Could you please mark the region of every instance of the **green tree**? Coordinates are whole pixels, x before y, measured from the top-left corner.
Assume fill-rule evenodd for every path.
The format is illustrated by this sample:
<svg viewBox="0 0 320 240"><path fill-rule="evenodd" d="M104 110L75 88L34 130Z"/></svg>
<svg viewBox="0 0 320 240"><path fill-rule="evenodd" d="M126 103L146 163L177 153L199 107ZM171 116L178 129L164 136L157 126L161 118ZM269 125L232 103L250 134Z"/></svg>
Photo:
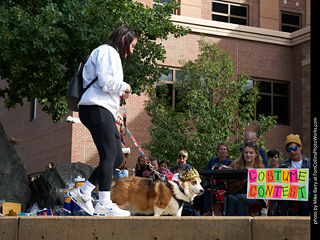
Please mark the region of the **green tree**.
<svg viewBox="0 0 320 240"><path fill-rule="evenodd" d="M239 155L239 148L242 144L245 128L250 125L255 127L259 140L259 145L263 147L264 141L263 134L269 130L270 126L274 126L276 122L275 117L260 115L257 120L254 120L254 112L255 104L259 99L258 84L246 91L245 87L248 82L249 76L244 71L235 78L235 65L231 58L230 54L225 50L221 50L218 45L201 39L199 42L200 54L195 61L181 61L179 80L174 86L178 93L177 98L177 104L174 110L169 103L166 87L158 89L158 94L152 93L146 109L151 119L152 124L149 130L152 140L146 147L155 158L175 160L179 151L183 149L189 152L189 157L188 162L192 165L198 168L204 168L210 158L215 157L216 147L219 142L227 142L229 145L229 154L233 160Z"/></svg>
<svg viewBox="0 0 320 240"><path fill-rule="evenodd" d="M156 39L167 39L168 34L172 34L177 37L187 34L188 30L182 27L173 25L170 20L170 12L179 7L176 1L171 1L155 8L155 10L135 1L128 0L2 0L0 7L0 79L7 82L4 87L0 88L0 97L4 98L6 108L11 109L23 104L24 99L32 102L37 98L39 102L43 106L42 110L52 115L53 122L60 121L68 109L64 97L67 91L68 83L72 77L79 63L85 59L93 49L105 42L111 32L119 26L125 24L132 26L137 30L139 37L132 60L131 69L125 68L125 80L133 87L133 92L139 94L152 86L167 69L158 65L158 62L164 62L166 52L161 43L157 43Z"/></svg>

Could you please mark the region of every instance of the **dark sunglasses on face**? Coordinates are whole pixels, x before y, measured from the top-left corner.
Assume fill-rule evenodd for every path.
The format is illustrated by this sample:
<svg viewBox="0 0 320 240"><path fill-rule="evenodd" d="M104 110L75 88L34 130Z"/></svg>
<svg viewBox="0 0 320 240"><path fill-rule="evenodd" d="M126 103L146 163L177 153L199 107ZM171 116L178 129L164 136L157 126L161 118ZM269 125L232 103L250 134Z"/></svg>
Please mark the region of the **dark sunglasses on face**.
<svg viewBox="0 0 320 240"><path fill-rule="evenodd" d="M298 147L299 146L293 146L295 147L287 148L286 147L286 151L290 153L292 151L296 151Z"/></svg>
<svg viewBox="0 0 320 240"><path fill-rule="evenodd" d="M179 158L183 157L181 158L185 158L187 157L183 155L179 155Z"/></svg>

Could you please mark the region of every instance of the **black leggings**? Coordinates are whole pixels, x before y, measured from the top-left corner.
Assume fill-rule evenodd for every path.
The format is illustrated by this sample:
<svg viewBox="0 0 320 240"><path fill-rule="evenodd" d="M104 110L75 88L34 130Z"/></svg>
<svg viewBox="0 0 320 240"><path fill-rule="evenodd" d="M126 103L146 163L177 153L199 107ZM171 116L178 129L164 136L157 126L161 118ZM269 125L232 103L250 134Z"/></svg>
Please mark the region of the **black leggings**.
<svg viewBox="0 0 320 240"><path fill-rule="evenodd" d="M95 105L80 105L79 112L79 116L82 123L87 127L91 134L95 144L98 150L100 159L99 165L94 171L88 180L88 181L94 185L99 185L99 191L110 191L111 187L113 170L120 166L123 161L123 156L119 133L115 123L114 118L110 111L102 107Z"/></svg>

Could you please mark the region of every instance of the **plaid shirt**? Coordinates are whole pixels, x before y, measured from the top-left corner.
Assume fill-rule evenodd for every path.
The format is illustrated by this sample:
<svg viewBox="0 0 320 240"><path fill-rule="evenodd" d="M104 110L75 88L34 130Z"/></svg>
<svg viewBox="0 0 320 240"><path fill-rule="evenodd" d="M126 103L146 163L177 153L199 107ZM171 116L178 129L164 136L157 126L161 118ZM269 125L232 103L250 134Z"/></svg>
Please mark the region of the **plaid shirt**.
<svg viewBox="0 0 320 240"><path fill-rule="evenodd" d="M279 164L279 168L292 168L292 162L291 158L287 158L289 159L283 161ZM302 154L302 163L301 168L310 168L310 164L311 160L310 159L306 157Z"/></svg>

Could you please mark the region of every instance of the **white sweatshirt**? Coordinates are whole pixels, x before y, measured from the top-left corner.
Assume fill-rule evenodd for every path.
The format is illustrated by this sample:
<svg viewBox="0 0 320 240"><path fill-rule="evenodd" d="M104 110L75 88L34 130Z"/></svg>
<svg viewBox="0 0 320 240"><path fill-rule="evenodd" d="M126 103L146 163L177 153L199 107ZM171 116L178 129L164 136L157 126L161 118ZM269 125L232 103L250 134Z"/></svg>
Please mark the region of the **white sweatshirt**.
<svg viewBox="0 0 320 240"><path fill-rule="evenodd" d="M110 111L116 120L119 111L120 101L120 97L122 93L126 90L127 84L123 80L123 71L120 56L118 52L112 47L106 44L104 44L93 50L84 66L83 71L83 86L84 88L93 80L98 76L98 80L91 86L87 90L82 96L81 100L79 101L78 105L98 105L103 107Z"/></svg>

